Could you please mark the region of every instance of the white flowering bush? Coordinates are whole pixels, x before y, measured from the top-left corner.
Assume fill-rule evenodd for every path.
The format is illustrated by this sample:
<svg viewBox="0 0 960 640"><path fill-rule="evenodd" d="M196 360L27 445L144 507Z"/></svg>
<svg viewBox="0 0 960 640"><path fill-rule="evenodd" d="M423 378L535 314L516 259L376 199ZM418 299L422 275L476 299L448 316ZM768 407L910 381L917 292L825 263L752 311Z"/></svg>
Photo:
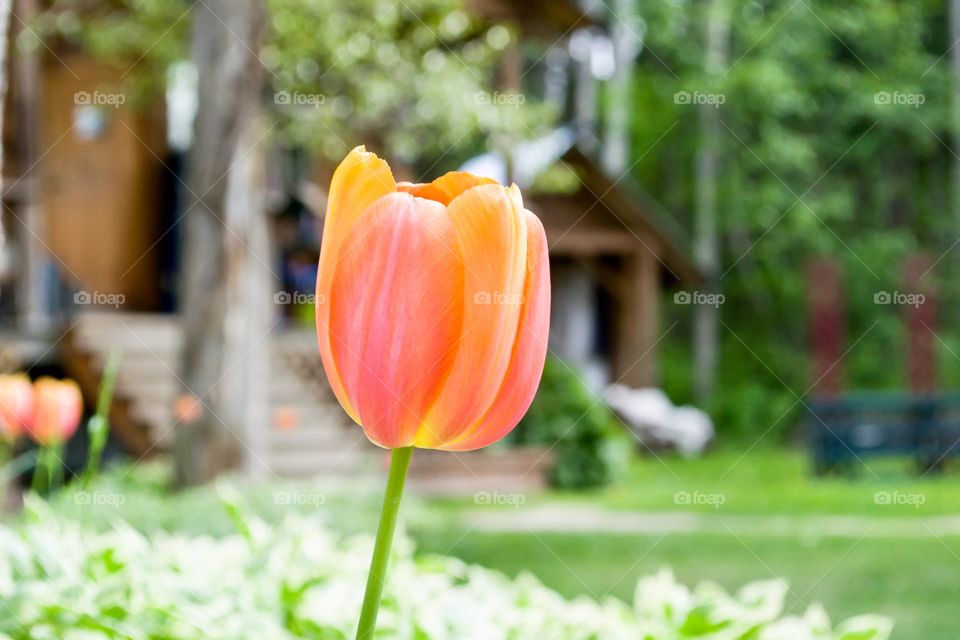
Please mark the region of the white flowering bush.
<svg viewBox="0 0 960 640"><path fill-rule="evenodd" d="M45 504L31 502L24 517L15 525L0 527L0 639L256 640L297 638L348 640L353 637L373 541L367 536L340 537L314 517L292 515L274 527L231 506L237 532L219 537L170 533L142 533L121 522L102 532L58 514ZM832 627L822 607L812 607L802 616L782 616L787 584L779 580L751 583L732 596L709 582L691 590L677 583L668 569L639 581L633 605L616 600L566 599L526 574L516 579L448 557L416 557L408 540L397 543L381 610L378 638L412 640L663 640L690 638L717 640L884 640L889 637L892 622L879 616L859 616Z"/></svg>

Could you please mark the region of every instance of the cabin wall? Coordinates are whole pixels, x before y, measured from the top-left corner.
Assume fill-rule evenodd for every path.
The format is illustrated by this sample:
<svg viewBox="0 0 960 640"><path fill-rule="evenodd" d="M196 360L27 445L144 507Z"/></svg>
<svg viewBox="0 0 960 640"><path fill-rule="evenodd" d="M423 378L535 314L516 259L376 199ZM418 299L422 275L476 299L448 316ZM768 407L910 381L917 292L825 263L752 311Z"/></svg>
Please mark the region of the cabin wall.
<svg viewBox="0 0 960 640"><path fill-rule="evenodd" d="M559 356L580 368L588 385L599 392L609 383L618 382L637 388L655 386L659 382L657 344L660 338L661 299L666 270L659 258L660 241L645 231L631 231L614 213L591 197L579 197L575 195L532 198L529 207L540 216L544 224L551 253L553 304L551 323L551 349Z"/></svg>
<svg viewBox="0 0 960 640"><path fill-rule="evenodd" d="M79 290L113 296L128 309L141 310L154 309L158 301L159 257L154 245L159 237L164 169L161 159L165 153L165 122L161 108L149 114L135 110L132 97L120 93L120 80L125 70L106 66L87 57L76 55L63 58L64 65L54 60L47 62L42 85L41 151L45 153L41 167L40 202L45 218L44 245L55 256L54 262L63 277Z"/></svg>

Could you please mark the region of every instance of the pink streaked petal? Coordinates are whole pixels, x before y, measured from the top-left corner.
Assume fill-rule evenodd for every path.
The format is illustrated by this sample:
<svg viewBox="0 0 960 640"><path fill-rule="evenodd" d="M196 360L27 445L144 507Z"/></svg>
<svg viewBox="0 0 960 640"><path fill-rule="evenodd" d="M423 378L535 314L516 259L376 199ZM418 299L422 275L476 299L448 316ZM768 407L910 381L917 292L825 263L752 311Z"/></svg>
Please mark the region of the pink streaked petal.
<svg viewBox="0 0 960 640"><path fill-rule="evenodd" d="M442 204L396 192L378 199L364 214L364 224L344 241L331 292L330 330L332 354L347 396L359 412L360 423L371 441L388 448L410 446L443 385L454 358L463 323L463 267L453 226Z"/></svg>

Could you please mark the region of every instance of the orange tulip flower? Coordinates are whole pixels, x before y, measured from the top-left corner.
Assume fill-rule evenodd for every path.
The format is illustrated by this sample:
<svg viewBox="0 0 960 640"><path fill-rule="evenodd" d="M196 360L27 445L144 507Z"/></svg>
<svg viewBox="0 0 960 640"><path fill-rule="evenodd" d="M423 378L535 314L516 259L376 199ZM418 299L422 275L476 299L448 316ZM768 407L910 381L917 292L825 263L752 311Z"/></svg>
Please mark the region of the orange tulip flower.
<svg viewBox="0 0 960 640"><path fill-rule="evenodd" d="M462 452L488 446L511 431L529 407L538 385L547 349L550 297L547 243L541 222L524 205L518 187L504 187L489 179L453 171L428 184L396 183L386 162L359 146L337 168L330 187L317 282L317 330L326 375L341 405L374 443L386 448L418 447Z"/></svg>
<svg viewBox="0 0 960 640"><path fill-rule="evenodd" d="M10 440L16 439L27 427L33 420L34 398L32 384L29 378L25 374L0 375L0 436Z"/></svg>
<svg viewBox="0 0 960 640"><path fill-rule="evenodd" d="M32 424L28 424L26 429L29 436L40 445L47 446L62 444L74 434L80 422L83 407L80 389L73 380L58 380L48 377L43 377L34 382L34 417Z"/></svg>

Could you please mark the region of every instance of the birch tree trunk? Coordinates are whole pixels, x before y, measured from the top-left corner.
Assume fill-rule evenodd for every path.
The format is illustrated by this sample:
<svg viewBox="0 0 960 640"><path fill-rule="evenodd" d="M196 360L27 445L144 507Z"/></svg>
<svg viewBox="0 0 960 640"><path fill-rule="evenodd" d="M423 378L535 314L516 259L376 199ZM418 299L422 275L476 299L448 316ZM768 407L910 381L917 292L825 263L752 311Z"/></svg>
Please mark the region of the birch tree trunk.
<svg viewBox="0 0 960 640"><path fill-rule="evenodd" d="M0 194L4 192L3 175L3 142L2 138L4 122L4 107L8 84L7 61L8 33L11 13L12 11L12 0L0 0Z"/></svg>
<svg viewBox="0 0 960 640"><path fill-rule="evenodd" d="M604 170L615 179L619 179L627 167L627 161L629 154L629 119L632 112L630 102L630 85L633 75L633 63L642 45L640 38L645 27L641 24L632 26L625 22L631 18L632 0L613 0L614 19L611 25L611 37L614 50L615 70L609 85L610 98L607 103L605 137L602 158Z"/></svg>
<svg viewBox="0 0 960 640"><path fill-rule="evenodd" d="M704 275L708 291L713 292L718 288L719 252L717 209L718 160L721 133L720 112L715 100L706 100L697 104L700 127L700 144L696 161L696 200L695 253L697 261ZM694 343L695 393L699 403L707 402L714 390L719 348L718 330L719 322L719 309L713 305L697 304L694 310ZM709 92L716 91L716 83L712 81L724 71L729 55L729 9L725 0L711 0L706 28L705 76L713 87L705 88Z"/></svg>
<svg viewBox="0 0 960 640"><path fill-rule="evenodd" d="M953 137L956 146L960 146L960 47L957 43L960 38L960 0L950 0L949 5L950 32L949 40L952 45L951 50L952 76L952 103ZM954 160L953 165L953 192L955 221L960 224L960 161Z"/></svg>
<svg viewBox="0 0 960 640"><path fill-rule="evenodd" d="M268 375L264 335L257 345L251 335L258 333L257 326L269 317L269 279L250 275L269 266L261 184L262 152L258 143L262 68L257 56L265 24L265 10L261 0L207 0L197 5L191 53L197 68L198 102L194 139L187 163L184 253L181 304L184 333L181 379L186 393L202 400L199 418L187 425L178 425L175 450L178 483L193 484L209 480L222 471L248 465L251 448L251 421L264 411ZM259 296L265 311L255 318L253 309Z"/></svg>

